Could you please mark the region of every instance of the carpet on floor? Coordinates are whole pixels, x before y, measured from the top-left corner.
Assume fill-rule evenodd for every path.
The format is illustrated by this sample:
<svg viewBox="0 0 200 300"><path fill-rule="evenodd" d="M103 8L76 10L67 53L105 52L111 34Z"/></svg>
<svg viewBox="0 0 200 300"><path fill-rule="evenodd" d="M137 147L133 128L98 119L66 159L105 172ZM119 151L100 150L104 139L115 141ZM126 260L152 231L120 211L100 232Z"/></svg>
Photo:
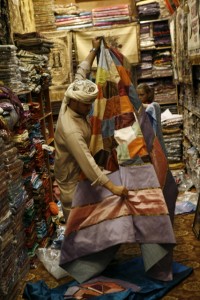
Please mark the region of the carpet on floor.
<svg viewBox="0 0 200 300"><path fill-rule="evenodd" d="M54 288L49 288L43 279L33 283L27 283L24 290L23 297L24 299L33 300L50 300L73 299L85 299L97 297L101 300L120 300L124 299L135 300L153 300L160 299L169 291L190 275L194 269L173 261L173 280L166 282L150 279L145 273L142 257L138 257L121 263L116 263L110 264L108 268L98 277L97 277L80 285L77 281L72 281Z"/></svg>

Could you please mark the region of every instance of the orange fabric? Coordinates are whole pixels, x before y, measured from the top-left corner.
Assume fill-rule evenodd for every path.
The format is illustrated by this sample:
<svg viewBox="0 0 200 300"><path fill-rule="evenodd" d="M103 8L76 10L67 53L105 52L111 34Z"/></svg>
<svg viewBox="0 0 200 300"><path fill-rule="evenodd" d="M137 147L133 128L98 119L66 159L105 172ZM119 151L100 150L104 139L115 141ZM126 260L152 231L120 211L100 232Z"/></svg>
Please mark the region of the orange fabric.
<svg viewBox="0 0 200 300"><path fill-rule="evenodd" d="M137 155L141 157L144 156L148 155L148 153L145 142L143 137L138 137L132 141L128 146L129 153L131 158L133 158L137 156Z"/></svg>
<svg viewBox="0 0 200 300"><path fill-rule="evenodd" d="M119 73L120 77L123 82L125 86L130 86L132 83L128 73L127 74L127 70L122 66L118 65L119 66L116 66Z"/></svg>
<svg viewBox="0 0 200 300"><path fill-rule="evenodd" d="M90 226L97 224L105 220L109 220L128 215L138 216L145 215L149 216L156 215L167 215L168 213L167 207L163 195L162 190L158 188L154 189L151 189L135 191L129 191L129 195L127 200L123 200L118 196L113 195L109 197L98 203L90 204L86 205L82 207L78 207L72 208L68 218L67 226L66 231L66 236L73 232L84 228Z"/></svg>
<svg viewBox="0 0 200 300"><path fill-rule="evenodd" d="M127 113L134 112L133 106L130 101L128 96L126 95L122 96L120 96L120 101L121 113Z"/></svg>

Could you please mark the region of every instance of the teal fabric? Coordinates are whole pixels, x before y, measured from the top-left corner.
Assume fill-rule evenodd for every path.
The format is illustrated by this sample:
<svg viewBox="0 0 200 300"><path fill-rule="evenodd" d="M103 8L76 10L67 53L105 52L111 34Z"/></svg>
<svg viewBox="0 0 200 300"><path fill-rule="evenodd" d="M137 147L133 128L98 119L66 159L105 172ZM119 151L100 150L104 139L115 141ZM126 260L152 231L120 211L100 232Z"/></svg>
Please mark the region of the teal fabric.
<svg viewBox="0 0 200 300"><path fill-rule="evenodd" d="M96 297L91 297L90 299L98 298L98 300L126 300L124 299L133 300L152 300L161 299L167 292L173 288L190 275L194 270L191 268L175 262L173 264L173 281L165 282L148 278L145 272L142 258L140 257L125 262L123 263L110 265L102 274L103 276L115 279L118 279L135 284L141 288L140 292L135 292L131 289L127 289L124 291L117 293L106 294ZM64 298L64 294L70 286L79 286L78 282L74 281L52 289L48 288L48 287L44 281L41 280L35 283L27 283L23 295L24 299L31 300L53 300L72 299L72 297Z"/></svg>

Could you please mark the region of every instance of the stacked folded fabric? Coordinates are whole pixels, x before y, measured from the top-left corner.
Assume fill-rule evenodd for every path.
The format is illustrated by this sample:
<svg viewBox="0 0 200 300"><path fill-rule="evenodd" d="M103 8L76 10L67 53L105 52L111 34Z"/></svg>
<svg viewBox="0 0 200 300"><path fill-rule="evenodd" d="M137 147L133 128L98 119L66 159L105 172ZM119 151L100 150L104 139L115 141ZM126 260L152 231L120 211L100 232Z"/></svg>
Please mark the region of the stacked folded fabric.
<svg viewBox="0 0 200 300"><path fill-rule="evenodd" d="M171 39L169 27L168 21L161 21L157 22L154 22L153 25L153 35L156 47L166 47L171 45Z"/></svg>
<svg viewBox="0 0 200 300"><path fill-rule="evenodd" d="M132 13L131 8L129 4L121 4L123 5L118 5L103 7L93 9L92 12L93 25L98 27L115 25L124 24L132 22Z"/></svg>
<svg viewBox="0 0 200 300"><path fill-rule="evenodd" d="M155 48L155 44L154 39L151 33L151 28L150 23L145 23L147 24L140 24L140 48L143 49L147 49L151 48L149 49Z"/></svg>
<svg viewBox="0 0 200 300"><path fill-rule="evenodd" d="M66 30L82 28L92 27L92 15L91 11L87 11L79 9L77 5L55 5L54 7L55 19L55 23L57 30Z"/></svg>
<svg viewBox="0 0 200 300"><path fill-rule="evenodd" d="M138 65L137 70L138 74L138 78L155 78L171 76L173 75L172 64L172 59L170 51L165 50L167 51L162 51L152 52L148 51L141 54L141 63Z"/></svg>
<svg viewBox="0 0 200 300"><path fill-rule="evenodd" d="M14 33L13 39L14 37L14 42L18 50L24 50L32 52L38 54L49 54L51 50L52 47L53 49L53 42L48 40L39 33L37 32L33 32L29 33L23 34L18 33Z"/></svg>
<svg viewBox="0 0 200 300"><path fill-rule="evenodd" d="M77 15L65 15L55 16L56 20L55 25L56 23L57 30L65 30L76 29L81 28L92 27L92 16L91 12L87 11L85 12L81 12Z"/></svg>
<svg viewBox="0 0 200 300"><path fill-rule="evenodd" d="M45 31L55 30L56 28L55 23L55 19L53 11L53 7L54 1L52 0L33 0L34 14L36 29L36 31L40 32Z"/></svg>
<svg viewBox="0 0 200 300"><path fill-rule="evenodd" d="M17 92L23 89L24 88L19 67L19 62L17 56L17 50L16 46L12 45L0 45L0 79L4 84L6 86L10 88L14 91Z"/></svg>
<svg viewBox="0 0 200 300"><path fill-rule="evenodd" d="M13 290L23 277L29 270L29 261L27 253L25 249L24 228L23 224L24 204L25 204L27 195L24 189L22 177L23 163L18 156L18 151L13 142L10 135L6 129L2 129L2 121L0 124L0 137L1 151L0 155L1 163L0 174L1 178L0 195L0 204L1 208L0 219L0 276L0 298L5 297L8 299L13 299L11 295L13 295Z"/></svg>
<svg viewBox="0 0 200 300"><path fill-rule="evenodd" d="M140 20L147 20L158 19L160 16L160 8L159 1L151 0L147 0L145 1L137 1L136 6L138 14Z"/></svg>
<svg viewBox="0 0 200 300"><path fill-rule="evenodd" d="M172 81L173 80L169 80L165 79L160 81L155 82L154 87L154 97L155 101L161 104L172 103L176 103L177 99L176 91L176 87Z"/></svg>
<svg viewBox="0 0 200 300"><path fill-rule="evenodd" d="M16 146L19 150L20 155L19 157L24 164L23 175L24 184L27 195L25 206L24 221L26 240L26 246L28 250L28 255L34 263L37 247L46 247L49 242L50 237L54 234L54 228L49 207L50 195L50 187L49 174L46 166L45 157L45 149L42 147L46 143L42 134L39 119L41 115L40 107L39 103L35 102L33 97L33 101L27 104L27 98L23 95L19 95L20 99L23 103L25 120L22 123L20 129L15 130L14 141Z"/></svg>
<svg viewBox="0 0 200 300"><path fill-rule="evenodd" d="M34 256L36 250L39 245L37 241L35 221L36 211L35 211L33 195L32 191L33 187L32 181L33 173L35 169L35 162L34 157L36 150L34 146L31 142L29 138L29 133L30 133L27 129L22 126L19 131L20 132L16 131L13 140L19 152L19 157L22 162L24 166L23 171L23 175L22 173L24 185L27 195L25 206L24 216L23 218L25 230L25 243L28 253L29 257ZM30 124L31 126L28 125L28 129L32 127L30 120L31 115L26 113L26 119L27 123L25 124Z"/></svg>
<svg viewBox="0 0 200 300"><path fill-rule="evenodd" d="M141 63L138 65L137 70L138 74L138 78L151 78L153 77L152 73L153 63L153 52L147 51L149 52L145 52L141 53Z"/></svg>
<svg viewBox="0 0 200 300"><path fill-rule="evenodd" d="M158 51L154 54L153 59L153 64L152 73L153 77L162 77L171 76L173 75L172 64L172 59L171 52L169 51Z"/></svg>
<svg viewBox="0 0 200 300"><path fill-rule="evenodd" d="M169 162L169 167L173 169L178 169L183 168L184 165L182 159L182 148L183 134L182 130L183 120L183 116L179 114L172 114L169 109L166 109L161 115L161 120L162 124L164 141L166 146L167 153L167 157Z"/></svg>
<svg viewBox="0 0 200 300"><path fill-rule="evenodd" d="M50 71L48 65L48 56L44 55L36 54L32 52L23 50L19 50L17 53L17 57L18 57L21 70L21 69L25 69L28 74L27 78L23 77L23 81L26 86L25 90L27 90L39 93L40 92L42 88L48 88L51 84L51 78Z"/></svg>

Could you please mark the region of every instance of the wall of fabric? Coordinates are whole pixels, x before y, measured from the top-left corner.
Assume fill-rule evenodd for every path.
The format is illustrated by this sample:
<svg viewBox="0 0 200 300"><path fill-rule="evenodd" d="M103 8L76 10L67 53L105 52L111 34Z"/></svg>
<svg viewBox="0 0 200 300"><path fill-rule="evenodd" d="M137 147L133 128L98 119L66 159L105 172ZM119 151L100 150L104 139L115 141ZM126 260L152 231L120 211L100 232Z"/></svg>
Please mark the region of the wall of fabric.
<svg viewBox="0 0 200 300"><path fill-rule="evenodd" d="M11 28L11 33L16 32L23 34L24 33L31 32L35 31L35 22L34 15L33 4L32 0L25 0L27 1L21 0L16 1L10 0L8 0L10 18L11 20L10 24Z"/></svg>
<svg viewBox="0 0 200 300"><path fill-rule="evenodd" d="M109 5L109 6L121 4L130 4L134 9L134 1L128 0L110 0L109 2L105 0L100 0L94 1L88 0L90 1L74 0L70 1L62 0L54 0L54 1L56 5L60 5L75 4L79 6L79 7L83 9L87 9L89 8L91 9L99 7L104 7Z"/></svg>

